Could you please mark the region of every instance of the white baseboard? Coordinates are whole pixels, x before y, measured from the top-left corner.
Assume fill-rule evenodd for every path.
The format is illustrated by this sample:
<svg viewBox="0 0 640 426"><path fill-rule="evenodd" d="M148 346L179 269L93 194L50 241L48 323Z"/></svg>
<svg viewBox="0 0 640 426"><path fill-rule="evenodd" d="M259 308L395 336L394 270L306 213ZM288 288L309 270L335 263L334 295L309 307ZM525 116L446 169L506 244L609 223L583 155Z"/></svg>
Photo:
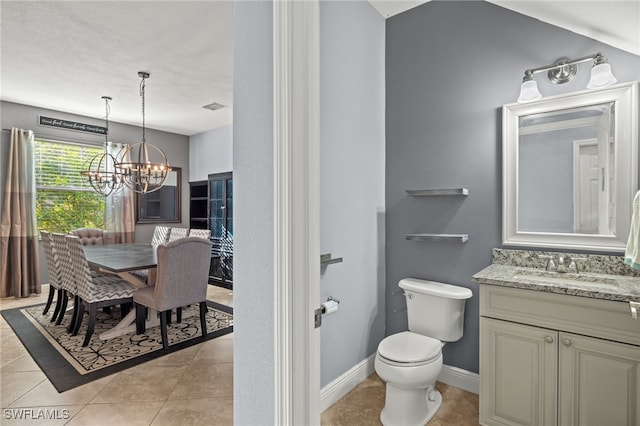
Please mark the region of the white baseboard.
<svg viewBox="0 0 640 426"><path fill-rule="evenodd" d="M374 353L321 389L320 396L320 411L323 412L369 376L375 371L374 365L375 353ZM438 381L479 395L479 374L475 373L454 366L443 365L443 369L438 378Z"/></svg>
<svg viewBox="0 0 640 426"><path fill-rule="evenodd" d="M374 353L331 382L321 389L320 394L320 412L324 411L340 399L374 372L374 367L375 353Z"/></svg>
<svg viewBox="0 0 640 426"><path fill-rule="evenodd" d="M453 366L443 365L443 368L438 378L438 381L467 391L475 394L479 394L479 374Z"/></svg>

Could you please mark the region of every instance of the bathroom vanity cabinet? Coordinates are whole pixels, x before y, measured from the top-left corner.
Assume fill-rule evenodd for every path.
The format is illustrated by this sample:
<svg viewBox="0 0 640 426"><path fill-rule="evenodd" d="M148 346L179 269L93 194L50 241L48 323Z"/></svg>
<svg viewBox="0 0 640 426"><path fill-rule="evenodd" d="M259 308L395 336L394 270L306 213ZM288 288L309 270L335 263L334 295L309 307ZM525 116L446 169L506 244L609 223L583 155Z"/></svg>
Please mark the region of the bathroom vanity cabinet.
<svg viewBox="0 0 640 426"><path fill-rule="evenodd" d="M640 320L634 320L629 313L629 304L624 302L490 285L480 285L480 424L486 425L640 425Z"/></svg>

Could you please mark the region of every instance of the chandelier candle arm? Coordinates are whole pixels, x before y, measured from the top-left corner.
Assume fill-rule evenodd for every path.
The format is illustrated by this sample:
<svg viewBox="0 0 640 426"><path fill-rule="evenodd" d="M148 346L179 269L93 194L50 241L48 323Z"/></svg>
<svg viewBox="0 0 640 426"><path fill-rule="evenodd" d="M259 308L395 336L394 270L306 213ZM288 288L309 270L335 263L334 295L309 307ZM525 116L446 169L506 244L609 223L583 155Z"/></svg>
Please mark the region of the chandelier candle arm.
<svg viewBox="0 0 640 426"><path fill-rule="evenodd" d="M93 157L89 162L88 167L80 172L81 176L87 178L89 183L93 189L101 195L108 196L121 190L124 179L122 174L118 172L118 163L116 158L108 152L108 146L109 118L110 109L109 102L113 99L108 96L101 96L105 103L105 135L104 152Z"/></svg>
<svg viewBox="0 0 640 426"><path fill-rule="evenodd" d="M149 193L159 190L164 184L171 169L168 162L166 155L161 149L154 145L146 142L145 99L145 81L151 74L141 71L137 75L142 78L140 86L140 94L142 98L142 138L140 143L128 147L123 153L118 165L118 167L124 178L124 185L137 193Z"/></svg>

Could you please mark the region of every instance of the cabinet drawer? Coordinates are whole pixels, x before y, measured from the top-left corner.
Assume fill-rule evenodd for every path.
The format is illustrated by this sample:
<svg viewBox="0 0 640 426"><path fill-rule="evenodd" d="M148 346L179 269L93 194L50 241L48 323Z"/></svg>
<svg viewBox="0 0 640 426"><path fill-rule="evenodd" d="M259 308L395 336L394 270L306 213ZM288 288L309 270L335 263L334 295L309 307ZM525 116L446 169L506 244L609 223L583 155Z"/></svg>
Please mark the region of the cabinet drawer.
<svg viewBox="0 0 640 426"><path fill-rule="evenodd" d="M489 285L480 285L480 316L489 317L592 336L636 345L640 345L640 320L633 320L628 303L536 291Z"/></svg>

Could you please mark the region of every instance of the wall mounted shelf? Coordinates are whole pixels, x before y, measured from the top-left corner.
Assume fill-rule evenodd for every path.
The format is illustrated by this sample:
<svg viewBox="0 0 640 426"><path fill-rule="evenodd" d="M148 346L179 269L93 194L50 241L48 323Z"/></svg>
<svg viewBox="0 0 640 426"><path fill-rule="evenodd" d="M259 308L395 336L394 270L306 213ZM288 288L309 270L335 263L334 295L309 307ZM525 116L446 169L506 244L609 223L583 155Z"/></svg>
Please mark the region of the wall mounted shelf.
<svg viewBox="0 0 640 426"><path fill-rule="evenodd" d="M404 239L414 241L441 242L464 243L468 241L468 234L438 234L418 233L416 234L406 234Z"/></svg>
<svg viewBox="0 0 640 426"><path fill-rule="evenodd" d="M409 196L421 197L428 196L468 196L468 188L455 188L453 189L436 189L414 190L405 190Z"/></svg>

